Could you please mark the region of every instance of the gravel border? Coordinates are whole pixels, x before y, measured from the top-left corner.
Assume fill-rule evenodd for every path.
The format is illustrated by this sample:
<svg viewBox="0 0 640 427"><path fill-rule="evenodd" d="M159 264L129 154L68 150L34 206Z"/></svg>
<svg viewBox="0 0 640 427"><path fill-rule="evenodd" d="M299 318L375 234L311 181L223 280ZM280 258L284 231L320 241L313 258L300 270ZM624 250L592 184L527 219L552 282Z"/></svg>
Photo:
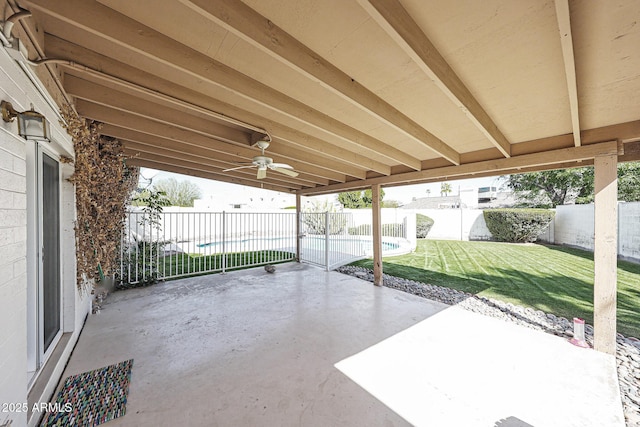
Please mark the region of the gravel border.
<svg viewBox="0 0 640 427"><path fill-rule="evenodd" d="M415 295L450 305L456 305L470 311L505 320L530 328L543 331L567 339L573 337L573 324L568 319L528 308L447 288L401 278L384 274L383 281L385 286ZM616 355L618 376L625 418L628 427L640 427L640 339L617 334L617 348ZM373 272L362 267L350 266L343 266L335 270L341 273L351 275L361 279L373 282ZM593 326L585 324L585 333L587 342L593 347Z"/></svg>

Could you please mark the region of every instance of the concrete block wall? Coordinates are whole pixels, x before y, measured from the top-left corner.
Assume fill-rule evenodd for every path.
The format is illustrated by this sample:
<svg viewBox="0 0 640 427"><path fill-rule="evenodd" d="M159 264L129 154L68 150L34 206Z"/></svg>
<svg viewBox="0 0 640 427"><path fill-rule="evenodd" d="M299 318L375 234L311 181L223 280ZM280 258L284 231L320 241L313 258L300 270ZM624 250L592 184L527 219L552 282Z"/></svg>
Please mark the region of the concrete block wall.
<svg viewBox="0 0 640 427"><path fill-rule="evenodd" d="M593 251L594 245L594 204L585 205L569 205L557 207L555 218L547 229L538 237L538 241L547 243L570 246ZM428 236L431 239L474 240L491 240L492 236L488 229L484 220L483 211L478 209L423 209L410 211L429 216L434 220L434 224ZM640 202L625 203L619 201L618 208L618 226L619 230L618 251L620 258L635 261L640 261Z"/></svg>
<svg viewBox="0 0 640 427"><path fill-rule="evenodd" d="M73 171L73 165L61 164L61 242L62 332L69 333L55 353L60 357L52 357L46 362L47 372L34 378L29 375L30 337L34 336L27 317L35 316L33 298L36 293L36 234L38 219L36 211L36 143L20 138L16 121L9 123L0 120L0 404L14 404L13 411L0 411L0 425L19 427L36 424L38 416L29 418L24 406L30 401L48 402L57 384L90 309L91 297L76 290L75 242L73 229L75 216L75 199L73 185L66 181ZM70 138L59 123L58 110L43 91L41 83L33 75L29 76L4 50L0 48L0 100L10 101L16 110L23 111L32 108L45 115L51 126L52 141L43 144L54 158L60 155L73 156L73 148Z"/></svg>
<svg viewBox="0 0 640 427"><path fill-rule="evenodd" d="M428 216L434 220L434 224L429 233L427 238L434 239L463 240L490 240L492 236L486 225L482 210L478 209L421 209L414 212Z"/></svg>
<svg viewBox="0 0 640 427"><path fill-rule="evenodd" d="M625 259L640 260L640 202L628 203L621 202L618 206L619 226L620 234L619 232L618 248L619 256Z"/></svg>
<svg viewBox="0 0 640 427"><path fill-rule="evenodd" d="M555 227L555 244L573 246L589 250L593 250L594 246L594 204L587 204L585 205L575 205L557 206L556 210Z"/></svg>
<svg viewBox="0 0 640 427"><path fill-rule="evenodd" d="M556 208L555 231L555 243L594 251L594 204L587 205L574 205L560 206ZM620 258L635 261L640 261L640 202L618 202L618 254Z"/></svg>
<svg viewBox="0 0 640 427"><path fill-rule="evenodd" d="M27 328L26 324L27 290L27 270L26 253L27 231L26 188L26 154L24 141L18 137L10 124L0 122L0 192L0 403L22 403L27 401ZM27 413L15 412L0 412L0 425L10 421L15 425L26 425ZM6 79L6 75L2 75L2 80ZM2 92L3 99L7 94Z"/></svg>

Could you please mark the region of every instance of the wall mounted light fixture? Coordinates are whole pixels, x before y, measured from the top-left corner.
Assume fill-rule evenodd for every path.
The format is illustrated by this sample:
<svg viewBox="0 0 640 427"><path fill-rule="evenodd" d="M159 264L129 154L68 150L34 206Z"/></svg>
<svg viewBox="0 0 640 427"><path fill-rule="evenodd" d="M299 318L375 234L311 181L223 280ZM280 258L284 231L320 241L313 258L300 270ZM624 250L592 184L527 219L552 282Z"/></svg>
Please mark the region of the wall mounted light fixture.
<svg viewBox="0 0 640 427"><path fill-rule="evenodd" d="M2 119L6 122L12 122L17 116L18 120L18 131L19 135L28 140L50 141L50 133L49 124L44 116L33 109L21 112L16 111L10 102L2 101L0 105L2 113Z"/></svg>

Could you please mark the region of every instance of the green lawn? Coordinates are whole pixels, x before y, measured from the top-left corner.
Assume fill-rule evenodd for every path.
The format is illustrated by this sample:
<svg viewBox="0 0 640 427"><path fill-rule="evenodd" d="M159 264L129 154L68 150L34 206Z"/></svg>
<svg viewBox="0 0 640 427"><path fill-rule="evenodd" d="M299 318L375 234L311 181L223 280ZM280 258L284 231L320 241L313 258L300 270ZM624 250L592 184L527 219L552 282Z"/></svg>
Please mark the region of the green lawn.
<svg viewBox="0 0 640 427"><path fill-rule="evenodd" d="M593 325L593 253L563 247L485 242L473 242L418 240L418 246L415 253L400 256L384 258L383 265L384 273L418 281L455 289L520 305L527 306L568 318L581 317ZM618 331L626 335L640 337L640 264L618 261ZM362 260L352 264L372 268L372 260Z"/></svg>
<svg viewBox="0 0 640 427"><path fill-rule="evenodd" d="M192 274L196 275L205 272L222 269L222 263L223 259L221 254L210 255L188 254L184 253L169 256L162 258L159 267L161 275L166 276L173 276L179 274ZM262 250L260 251L254 251L231 253L225 254L225 269L228 271L255 267L256 264L275 264L290 261L294 255L289 252L273 250Z"/></svg>

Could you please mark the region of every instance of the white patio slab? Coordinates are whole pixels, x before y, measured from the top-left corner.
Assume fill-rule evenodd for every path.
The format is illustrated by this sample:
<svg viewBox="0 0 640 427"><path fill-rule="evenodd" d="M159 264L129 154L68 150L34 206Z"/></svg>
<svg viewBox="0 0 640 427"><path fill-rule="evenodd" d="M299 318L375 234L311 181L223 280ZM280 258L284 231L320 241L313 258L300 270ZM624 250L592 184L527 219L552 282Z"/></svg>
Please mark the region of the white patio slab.
<svg viewBox="0 0 640 427"><path fill-rule="evenodd" d="M336 364L337 368L412 424L422 426L612 426L624 426L614 357L588 349L573 346L564 339L455 307L451 307L428 318L402 332Z"/></svg>
<svg viewBox="0 0 640 427"><path fill-rule="evenodd" d="M276 426L371 426L375 425L500 426L624 426L613 357L577 348L558 338L386 288L379 288L355 278L300 264L278 265L275 275L266 273L262 268L172 281L145 288L111 294L100 314L89 317L64 377L133 358L134 364L126 416L109 422L109 426Z"/></svg>

